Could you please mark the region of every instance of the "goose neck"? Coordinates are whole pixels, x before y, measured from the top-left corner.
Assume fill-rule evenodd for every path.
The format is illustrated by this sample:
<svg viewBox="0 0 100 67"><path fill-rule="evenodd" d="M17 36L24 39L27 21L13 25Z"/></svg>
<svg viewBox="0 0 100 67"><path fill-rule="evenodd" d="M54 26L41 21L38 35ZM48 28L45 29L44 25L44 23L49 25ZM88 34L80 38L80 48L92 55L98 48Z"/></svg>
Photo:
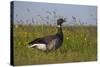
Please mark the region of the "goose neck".
<svg viewBox="0 0 100 67"><path fill-rule="evenodd" d="M62 26L61 25L57 25L57 30L58 32L57 33L61 35L63 34L62 30Z"/></svg>

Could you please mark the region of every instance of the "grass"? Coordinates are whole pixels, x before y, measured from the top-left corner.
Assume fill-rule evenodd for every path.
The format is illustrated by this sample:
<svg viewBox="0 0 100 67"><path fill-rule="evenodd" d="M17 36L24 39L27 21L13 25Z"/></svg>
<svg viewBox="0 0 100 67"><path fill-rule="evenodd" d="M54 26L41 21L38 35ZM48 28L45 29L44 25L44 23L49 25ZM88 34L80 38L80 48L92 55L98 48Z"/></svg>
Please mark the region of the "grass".
<svg viewBox="0 0 100 67"><path fill-rule="evenodd" d="M55 34L56 32L56 27L48 26L39 26L23 25L20 25L16 26L18 27L14 26L14 35L13 33L14 41L14 65L27 65L31 64L29 65L38 64L46 64L57 63L74 62L92 61L96 61L97 59L97 27L95 26L69 26L63 27L63 29L64 39L63 44L58 50L49 52L50 53L46 53L42 51L38 50L34 48L27 48L28 44L27 43L35 39L35 38L42 37L48 35Z"/></svg>

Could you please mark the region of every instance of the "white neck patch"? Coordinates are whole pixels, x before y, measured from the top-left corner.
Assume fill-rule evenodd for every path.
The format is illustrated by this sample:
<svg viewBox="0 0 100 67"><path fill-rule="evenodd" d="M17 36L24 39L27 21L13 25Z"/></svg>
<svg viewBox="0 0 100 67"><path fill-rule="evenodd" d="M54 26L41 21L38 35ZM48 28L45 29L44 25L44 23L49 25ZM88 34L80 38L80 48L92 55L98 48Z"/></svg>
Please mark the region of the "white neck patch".
<svg viewBox="0 0 100 67"><path fill-rule="evenodd" d="M62 27L59 25L57 25L57 27Z"/></svg>

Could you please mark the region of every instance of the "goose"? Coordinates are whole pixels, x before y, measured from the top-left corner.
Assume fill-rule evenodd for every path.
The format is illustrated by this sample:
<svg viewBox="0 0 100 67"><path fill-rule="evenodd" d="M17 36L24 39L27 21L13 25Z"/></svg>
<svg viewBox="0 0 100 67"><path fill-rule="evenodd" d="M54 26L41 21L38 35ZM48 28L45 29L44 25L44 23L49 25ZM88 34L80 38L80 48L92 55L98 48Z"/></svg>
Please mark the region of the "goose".
<svg viewBox="0 0 100 67"><path fill-rule="evenodd" d="M39 38L36 39L28 43L29 47L28 45L28 48L34 48L34 47L40 50L46 51L55 50L57 49L62 45L63 41L63 36L62 27L62 23L65 22L65 18L61 18L57 19L57 33L55 35L51 35Z"/></svg>

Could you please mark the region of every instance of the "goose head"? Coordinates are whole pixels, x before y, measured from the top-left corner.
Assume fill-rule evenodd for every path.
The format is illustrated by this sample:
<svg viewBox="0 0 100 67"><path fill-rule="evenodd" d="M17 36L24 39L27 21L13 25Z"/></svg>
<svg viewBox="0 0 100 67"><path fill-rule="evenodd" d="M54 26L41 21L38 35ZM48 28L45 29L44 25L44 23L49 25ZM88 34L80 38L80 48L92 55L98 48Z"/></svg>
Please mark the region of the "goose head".
<svg viewBox="0 0 100 67"><path fill-rule="evenodd" d="M59 18L57 21L57 25L62 25L62 23L66 22L65 18Z"/></svg>

